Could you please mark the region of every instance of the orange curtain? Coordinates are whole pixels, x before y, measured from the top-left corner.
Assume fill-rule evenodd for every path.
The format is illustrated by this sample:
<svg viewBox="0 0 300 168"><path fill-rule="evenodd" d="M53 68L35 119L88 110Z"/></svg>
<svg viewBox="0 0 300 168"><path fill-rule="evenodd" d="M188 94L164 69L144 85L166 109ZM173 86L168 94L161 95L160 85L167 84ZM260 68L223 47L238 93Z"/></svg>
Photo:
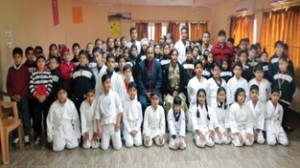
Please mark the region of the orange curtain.
<svg viewBox="0 0 300 168"><path fill-rule="evenodd" d="M207 29L207 23L191 23L191 41L193 41L197 39L197 38L201 38L203 34Z"/></svg>
<svg viewBox="0 0 300 168"><path fill-rule="evenodd" d="M135 26L137 30L137 37L138 35L137 39L139 40L143 39L143 38L148 36L148 23L142 22L137 22L135 25Z"/></svg>
<svg viewBox="0 0 300 168"><path fill-rule="evenodd" d="M273 11L269 13L264 13L263 17L261 30L260 35L260 41L262 48L266 48L269 55L273 55L275 51L274 47L274 43L278 40L285 42L289 47L289 58L293 61L296 74L295 80L300 78L300 30L300 6L294 6L286 10L286 9L281 10ZM300 81L297 81L298 85L300 85Z"/></svg>
<svg viewBox="0 0 300 168"><path fill-rule="evenodd" d="M247 15L249 16L235 17L231 17L230 28L230 37L234 38L235 40L235 45L238 45L239 41L243 38L249 38L251 44L253 43L253 39L254 23L254 15Z"/></svg>
<svg viewBox="0 0 300 168"><path fill-rule="evenodd" d="M179 23L170 22L168 25L168 29L167 29L169 34L170 32L172 34L174 39L174 43L175 43L180 39L179 36Z"/></svg>
<svg viewBox="0 0 300 168"><path fill-rule="evenodd" d="M155 23L155 34L154 41L158 43L160 39L160 38L162 35L162 24L160 23Z"/></svg>

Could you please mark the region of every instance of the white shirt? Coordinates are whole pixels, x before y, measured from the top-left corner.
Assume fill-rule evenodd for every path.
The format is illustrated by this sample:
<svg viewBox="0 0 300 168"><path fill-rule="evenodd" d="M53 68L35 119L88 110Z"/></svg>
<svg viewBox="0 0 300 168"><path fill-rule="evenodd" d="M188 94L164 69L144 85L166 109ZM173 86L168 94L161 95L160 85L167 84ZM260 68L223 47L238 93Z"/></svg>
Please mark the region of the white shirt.
<svg viewBox="0 0 300 168"><path fill-rule="evenodd" d="M246 104L251 111L252 113L254 129L257 129L264 130L265 115L266 111L265 107L265 103L263 103L259 101L257 103L255 107L254 106L252 100L251 100L246 103Z"/></svg>
<svg viewBox="0 0 300 168"><path fill-rule="evenodd" d="M217 92L220 87L224 87L226 91L227 89L227 85L225 80L221 78L221 85L218 85L214 78L213 77L209 79L208 79L207 83L208 87L207 94L207 102L209 106L210 104L210 106L215 103L217 102Z"/></svg>
<svg viewBox="0 0 300 168"><path fill-rule="evenodd" d="M196 98L198 90L201 88L205 90L206 92L208 89L208 84L207 79L206 79L203 77L201 77L200 82L197 77L198 76L195 76L191 79L190 80L187 86L187 88L188 98L190 103L190 107L191 107L196 104L196 102L197 98Z"/></svg>
<svg viewBox="0 0 300 168"><path fill-rule="evenodd" d="M229 111L230 107L229 106L225 109L224 110L224 105L223 105L220 107L219 108L217 102L215 102L211 107L215 117L216 117L216 123L215 128L219 127L220 128L228 128L230 127L229 122Z"/></svg>
<svg viewBox="0 0 300 168"><path fill-rule="evenodd" d="M255 84L256 85L259 87L259 101L263 102L264 103L268 101L270 97L271 91L271 87L269 81L265 79L262 79L262 80L259 84L255 78L249 81L249 88L253 85Z"/></svg>
<svg viewBox="0 0 300 168"><path fill-rule="evenodd" d="M279 128L280 130L282 126L281 127L283 116L283 108L278 102L275 108L273 104L270 99L266 104L266 108L265 125L265 130L267 131L271 131L278 132Z"/></svg>
<svg viewBox="0 0 300 168"><path fill-rule="evenodd" d="M145 136L149 136L152 138L153 138L160 135L164 135L165 133L165 115L164 110L162 106L158 105L157 109L155 110L152 106L148 106L145 111L144 118L143 133Z"/></svg>
<svg viewBox="0 0 300 168"><path fill-rule="evenodd" d="M253 135L253 122L251 110L244 104L241 106L236 102L230 106L229 118L229 122L232 134L239 133L244 130L248 133L252 135Z"/></svg>
<svg viewBox="0 0 300 168"><path fill-rule="evenodd" d="M98 71L98 67L96 66L92 68L92 71L95 77L96 80L96 82L99 76L100 78L106 73L107 67L103 64L101 69L102 70Z"/></svg>
<svg viewBox="0 0 300 168"><path fill-rule="evenodd" d="M192 121L193 129L194 131L199 130L203 133L208 133L210 129L211 130L214 131L215 126L216 122L216 119L213 113L212 112L211 108L208 105L208 113L204 104L202 108L200 105L194 105L192 108ZM200 115L200 116L198 119L197 114L197 110L199 111ZM209 113L209 121L207 116Z"/></svg>
<svg viewBox="0 0 300 168"><path fill-rule="evenodd" d="M185 114L183 110L180 110L180 115L178 119L178 121L176 121L176 117L175 119L173 108L171 108L168 113L167 119L168 123L169 133L170 131L170 136L174 135L178 136L185 137L186 129L185 118Z"/></svg>
<svg viewBox="0 0 300 168"><path fill-rule="evenodd" d="M86 132L95 132L96 130L95 126L96 122L95 117L95 111L97 100L94 100L91 105L89 104L87 100L84 100L81 104L80 108L81 120L81 131L83 136Z"/></svg>
<svg viewBox="0 0 300 168"><path fill-rule="evenodd" d="M123 121L125 130L130 133L131 131L136 130L134 131L138 131L140 130L143 119L142 108L140 102L139 103L136 99L132 100L128 99L124 104Z"/></svg>
<svg viewBox="0 0 300 168"><path fill-rule="evenodd" d="M228 104L230 104L234 102L234 97L236 92L238 88L243 88L245 92L247 97L246 100L247 102L248 100L249 91L248 82L242 77L241 76L238 80L234 75L228 82L227 84Z"/></svg>
<svg viewBox="0 0 300 168"><path fill-rule="evenodd" d="M189 42L187 41L186 40L186 45L184 45L184 44L181 39L180 41L179 39L178 43L177 41L174 47L175 48L178 50L178 61L181 65L186 59L186 47L189 46Z"/></svg>
<svg viewBox="0 0 300 168"><path fill-rule="evenodd" d="M101 94L97 101L96 109L95 114L95 118L101 120L100 123L101 127L102 125L111 124L116 124L118 114L123 112L123 109L121 101L118 95L118 94L111 90L110 90L108 94L109 95Z"/></svg>

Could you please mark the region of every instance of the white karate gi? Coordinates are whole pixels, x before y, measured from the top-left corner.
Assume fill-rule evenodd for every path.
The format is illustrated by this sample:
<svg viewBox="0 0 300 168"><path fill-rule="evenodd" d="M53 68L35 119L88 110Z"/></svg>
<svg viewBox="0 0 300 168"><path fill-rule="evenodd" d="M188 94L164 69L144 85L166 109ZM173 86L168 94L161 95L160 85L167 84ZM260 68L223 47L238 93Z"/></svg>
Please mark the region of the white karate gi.
<svg viewBox="0 0 300 168"><path fill-rule="evenodd" d="M154 139L156 145L161 146L163 146L165 141L163 137L163 141L160 145L159 140L159 136L163 136L164 138L165 132L165 115L164 110L162 106L158 105L157 109L155 110L152 106L148 106L145 111L144 117L143 132L145 139L144 137L144 142L145 146L149 147L152 146L153 142L152 140ZM150 140L149 144L146 144L146 137L150 136Z"/></svg>
<svg viewBox="0 0 300 168"><path fill-rule="evenodd" d="M110 141L110 137L112 139L113 147L113 148L117 150L121 149L122 145L120 132L120 128L116 133L115 128L115 127L117 120L118 114L123 112L123 109L121 101L118 95L118 94L111 90L110 90L108 94L109 95L101 94L97 101L96 109L95 114L95 118L100 121L101 131L102 129L101 147L103 150L107 150L109 146Z"/></svg>
<svg viewBox="0 0 300 168"><path fill-rule="evenodd" d="M92 68L92 71L95 77L96 81L97 81L98 77L102 77L105 73L106 74L107 67L103 64L101 69L102 70L98 71L98 67L96 66Z"/></svg>
<svg viewBox="0 0 300 168"><path fill-rule="evenodd" d="M178 61L181 65L186 59L186 54L185 50L186 52L186 47L189 46L189 42L187 41L186 40L186 45L183 45L185 44L181 41L183 40L178 40L180 41L176 42L174 48L176 48L178 51Z"/></svg>
<svg viewBox="0 0 300 168"><path fill-rule="evenodd" d="M178 119L176 122L176 118L174 114L173 108L171 108L168 113L167 119L168 123L169 132L170 136L169 147L172 149L184 149L186 148L186 144L184 139L185 137L186 126L185 121L185 114L183 110L181 110L179 116L178 115ZM182 138L183 142L183 145L179 148L177 148L175 144L175 140L172 136L176 135L176 139Z"/></svg>
<svg viewBox="0 0 300 168"><path fill-rule="evenodd" d="M211 105L216 104L217 100L217 92L220 87L224 87L226 91L227 89L227 85L225 80L221 78L221 85L218 85L213 77L209 79L208 79L207 83L208 87L207 94L207 101L208 105L213 106Z"/></svg>
<svg viewBox="0 0 300 168"><path fill-rule="evenodd" d="M191 109L195 104L196 106L197 94L198 90L200 89L204 89L206 92L208 89L208 83L206 78L202 77L201 76L200 82L197 77L198 76L194 76L188 83L187 88L187 92L190 105L189 106L188 118L187 131L191 132L193 131L192 126L192 118Z"/></svg>
<svg viewBox="0 0 300 168"><path fill-rule="evenodd" d="M228 137L225 136L224 131L229 128L230 128L229 121L229 106L225 109L224 105L223 105L220 107L219 108L217 102L216 102L210 107L212 108L212 112L216 118L216 122L215 129L218 128L222 135L222 139L220 139L216 131L215 130L214 137L215 143L220 144L228 144L232 141L231 140L230 136ZM228 133L229 135L229 130Z"/></svg>
<svg viewBox="0 0 300 168"><path fill-rule="evenodd" d="M89 137L89 138L86 143L83 143L83 148L98 148L99 145L98 142L94 142L93 140L93 136L96 131L97 131L96 126L95 112L96 104L97 101L95 99L92 103L92 105L89 104L87 100L86 100L82 102L80 107L81 125L81 130L83 138L84 140L85 138L85 133L88 133Z"/></svg>
<svg viewBox="0 0 300 168"><path fill-rule="evenodd" d="M62 151L65 147L69 149L73 149L78 147L78 140L80 137L80 126L78 113L74 104L70 99L67 99L65 103L62 106L57 99L55 102L53 102L50 108L47 118L47 130L48 142L53 142L53 151Z"/></svg>
<svg viewBox="0 0 300 168"><path fill-rule="evenodd" d="M238 103L234 102L230 107L229 118L229 122L231 130L232 142L235 146L244 146L242 145L250 146L252 145L254 140L253 133L253 122L251 110L249 109L247 105L243 104L241 107ZM243 138L243 142L240 142L240 141L237 135L235 134L239 133L241 134ZM247 138L247 132L251 136L250 140L248 139Z"/></svg>
<svg viewBox="0 0 300 168"><path fill-rule="evenodd" d="M283 114L283 109L282 107L278 102L275 108L273 104L270 99L266 105L266 113L265 122L266 136L267 144L271 145L275 145L277 141L280 145L287 146L289 142L286 134L284 131L283 127L281 126L282 122Z"/></svg>
<svg viewBox="0 0 300 168"><path fill-rule="evenodd" d="M194 133L194 138L195 142L198 147L205 147L205 145L210 147L215 145L213 144L215 143L213 139L209 137L210 133L210 131L214 131L214 126L216 123L215 117L212 112L211 108L208 105L208 113L207 111L204 104L202 108L200 105L194 105L192 108L192 124ZM200 130L204 136L205 138L205 140L201 140L199 135L195 132L198 130ZM199 111L200 115L200 116L198 119L197 114L197 110ZM207 116L209 113L209 117L210 119L209 121Z"/></svg>
<svg viewBox="0 0 300 168"><path fill-rule="evenodd" d="M271 90L270 82L268 80L264 79L259 83L257 82L255 78L249 81L249 88L253 85L255 84L256 85L259 87L259 101L263 102L261 103L266 103L269 99L270 98Z"/></svg>
<svg viewBox="0 0 300 168"><path fill-rule="evenodd" d="M228 81L227 86L227 95L228 99L227 103L230 104L234 103L235 102L234 100L235 94L238 88L243 88L246 94L246 101L250 100L249 99L249 91L248 82L242 77L241 76L239 80L234 76Z"/></svg>
<svg viewBox="0 0 300 168"><path fill-rule="evenodd" d="M123 134L125 141L125 145L128 147L132 147L133 145L137 146L141 146L142 145L141 126L143 119L142 108L140 102L139 102L135 99L133 100L127 100L124 104L123 120L124 126ZM130 134L133 131L137 131L137 133L135 137L131 137L133 136Z"/></svg>

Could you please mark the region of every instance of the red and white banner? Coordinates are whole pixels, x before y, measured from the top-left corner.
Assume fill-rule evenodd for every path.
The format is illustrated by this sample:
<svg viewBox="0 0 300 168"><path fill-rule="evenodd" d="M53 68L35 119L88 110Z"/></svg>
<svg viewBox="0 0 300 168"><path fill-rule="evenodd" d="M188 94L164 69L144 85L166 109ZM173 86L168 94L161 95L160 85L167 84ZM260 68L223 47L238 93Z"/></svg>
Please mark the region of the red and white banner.
<svg viewBox="0 0 300 168"><path fill-rule="evenodd" d="M59 24L59 20L58 7L58 0L52 0L52 4L53 18L53 22L54 26Z"/></svg>

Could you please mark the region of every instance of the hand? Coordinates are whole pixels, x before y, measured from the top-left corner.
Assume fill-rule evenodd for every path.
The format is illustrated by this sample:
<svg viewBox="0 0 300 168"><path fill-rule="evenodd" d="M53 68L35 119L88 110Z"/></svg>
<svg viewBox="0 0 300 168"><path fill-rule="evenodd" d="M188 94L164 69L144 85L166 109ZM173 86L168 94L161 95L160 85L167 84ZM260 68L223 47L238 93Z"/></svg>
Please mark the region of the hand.
<svg viewBox="0 0 300 168"><path fill-rule="evenodd" d="M218 135L219 140L222 140L222 133L218 130L219 131L215 131L217 132L217 137Z"/></svg>
<svg viewBox="0 0 300 168"><path fill-rule="evenodd" d="M148 145L149 145L150 139L150 137L148 136L146 136L146 142L144 142Z"/></svg>
<svg viewBox="0 0 300 168"><path fill-rule="evenodd" d="M137 131L135 130L131 131L130 133L133 138L135 138L135 137L137 133Z"/></svg>
<svg viewBox="0 0 300 168"><path fill-rule="evenodd" d="M100 128L97 128L97 133L98 137L101 137L102 136L102 132L101 132Z"/></svg>
<svg viewBox="0 0 300 168"><path fill-rule="evenodd" d="M93 141L96 142L98 141L98 138L97 133L94 133L93 136Z"/></svg>
<svg viewBox="0 0 300 168"><path fill-rule="evenodd" d="M209 137L213 140L214 140L213 131L210 131L209 133Z"/></svg>
<svg viewBox="0 0 300 168"><path fill-rule="evenodd" d="M15 95L15 97L16 101L20 101L21 100L21 96L19 95Z"/></svg>
<svg viewBox="0 0 300 168"><path fill-rule="evenodd" d="M224 135L228 140L229 138L229 136L228 129L226 129L223 134L224 134Z"/></svg>
<svg viewBox="0 0 300 168"><path fill-rule="evenodd" d="M178 92L176 91L173 92L173 97L174 97L178 96Z"/></svg>
<svg viewBox="0 0 300 168"><path fill-rule="evenodd" d="M11 99L14 101L17 101L16 95L12 96L11 95Z"/></svg>
<svg viewBox="0 0 300 168"><path fill-rule="evenodd" d="M181 136L179 139L179 147L182 147L183 145L183 138Z"/></svg>
<svg viewBox="0 0 300 168"><path fill-rule="evenodd" d="M241 144L242 143L244 142L242 135L239 133L237 133L237 135Z"/></svg>
<svg viewBox="0 0 300 168"><path fill-rule="evenodd" d="M163 144L163 136L161 134L159 137L159 143L162 144Z"/></svg>
<svg viewBox="0 0 300 168"><path fill-rule="evenodd" d="M252 135L248 133L247 132L246 136L249 141L252 141Z"/></svg>
<svg viewBox="0 0 300 168"><path fill-rule="evenodd" d="M149 92L145 94L148 99L149 97L149 100L151 95L150 92Z"/></svg>
<svg viewBox="0 0 300 168"><path fill-rule="evenodd" d="M116 123L115 128L115 132L118 132L120 127L120 123Z"/></svg>
<svg viewBox="0 0 300 168"><path fill-rule="evenodd" d="M180 144L179 145L179 141L177 137L174 141L176 147L178 148Z"/></svg>
<svg viewBox="0 0 300 168"><path fill-rule="evenodd" d="M255 140L257 140L258 136L258 132L256 131L252 132L255 133L253 135Z"/></svg>
<svg viewBox="0 0 300 168"><path fill-rule="evenodd" d="M205 139L205 137L201 131L199 131L199 136L201 141L204 141Z"/></svg>
<svg viewBox="0 0 300 168"><path fill-rule="evenodd" d="M85 133L84 139L84 143L86 143L89 139L89 134L87 133Z"/></svg>

